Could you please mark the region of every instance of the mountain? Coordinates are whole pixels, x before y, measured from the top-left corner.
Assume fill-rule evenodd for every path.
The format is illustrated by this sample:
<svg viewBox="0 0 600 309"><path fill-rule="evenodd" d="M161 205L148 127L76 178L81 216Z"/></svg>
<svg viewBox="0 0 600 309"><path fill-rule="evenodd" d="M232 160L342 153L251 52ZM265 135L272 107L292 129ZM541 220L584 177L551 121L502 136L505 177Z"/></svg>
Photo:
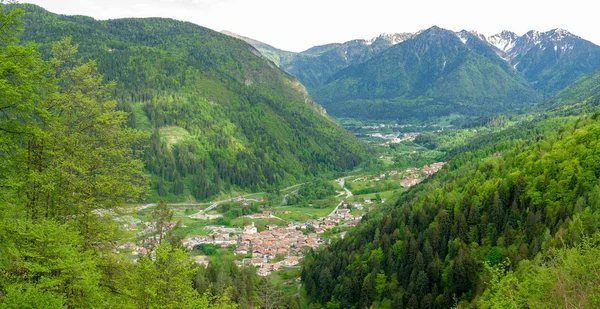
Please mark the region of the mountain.
<svg viewBox="0 0 600 309"><path fill-rule="evenodd" d="M505 59L529 81L532 87L548 97L552 96L584 75L591 73L600 68L600 47L573 34L563 29L558 28L546 32L530 31L519 37L513 33L506 31L485 39L497 48L500 56Z"/></svg>
<svg viewBox="0 0 600 309"><path fill-rule="evenodd" d="M229 32L223 31L227 34L242 39L256 48L268 58L276 64L283 70L291 74L300 80L310 91L327 81L333 75L339 71L353 64L361 63L367 60L393 45L410 38L413 34L407 33L381 34L380 36L367 40L354 40L342 43L335 43L317 46L311 48L305 51L298 53L283 51L264 43Z"/></svg>
<svg viewBox="0 0 600 309"><path fill-rule="evenodd" d="M521 36L507 30L487 37L474 31L462 31L454 33L470 51L486 59L485 63L477 62L472 68L480 66L477 73L459 74L455 84L445 83L446 88L438 88L435 78L428 81L432 90L412 86L412 81L407 83L406 74L398 63L409 63L423 56L417 53L415 58L410 58L410 52L394 56L382 56L389 49L400 50L396 45L410 45L409 41L413 38L429 35L431 31L426 30L415 33L384 34L371 40L357 40L313 47L301 53L285 52L248 38L244 39L270 58L276 58L275 62L285 71L297 77L308 89L318 102L324 105L330 113L338 117L381 118L426 118L455 112L471 114L479 114L521 107L551 97L578 79L600 68L600 47L562 29L556 29L546 32L530 31ZM410 76L417 76L428 67L420 67L410 72ZM446 50L439 53L430 53L428 57L445 56ZM388 82L374 88L375 80ZM402 91L403 87L412 88L409 93ZM445 59L439 57L437 64L444 63ZM430 44L431 48L445 44ZM419 84L425 81L420 76ZM365 96L366 92L374 95Z"/></svg>
<svg viewBox="0 0 600 309"><path fill-rule="evenodd" d="M190 196L201 199L234 189L255 190L289 184L318 174L349 169L360 163L365 154L365 146L327 115L322 107L314 102L300 82L264 58L255 48L240 40L190 23L158 18L133 18L99 21L83 16L66 16L54 14L34 5L25 5L24 30L21 41L40 43L40 53L49 58L52 43L66 36L72 37L72 42L78 44L79 54L84 60L93 59L106 80L117 82L114 92L120 108L131 113L128 125L147 131L150 137L143 147L146 168L152 177L151 199L181 200Z"/></svg>
<svg viewBox="0 0 600 309"><path fill-rule="evenodd" d="M423 118L444 115L455 112L467 114L478 114L515 108L539 101L539 97L528 85L527 81L499 58L491 48L469 33L455 33L435 26L415 35L410 39L395 45L376 55L366 62L350 66L336 73L330 80L313 91L313 96L331 113L337 116L378 119Z"/></svg>
<svg viewBox="0 0 600 309"><path fill-rule="evenodd" d="M294 58L296 55L296 53L286 51L278 49L268 44L246 37L239 35L229 31L220 31L224 34L242 40L251 45L259 51L264 56L280 67L282 63L287 63L291 61L290 59Z"/></svg>
<svg viewBox="0 0 600 309"><path fill-rule="evenodd" d="M600 98L600 70L581 78L561 91L555 96L542 104L541 107L548 109L565 107L569 108L580 102L587 104L593 101L598 101Z"/></svg>

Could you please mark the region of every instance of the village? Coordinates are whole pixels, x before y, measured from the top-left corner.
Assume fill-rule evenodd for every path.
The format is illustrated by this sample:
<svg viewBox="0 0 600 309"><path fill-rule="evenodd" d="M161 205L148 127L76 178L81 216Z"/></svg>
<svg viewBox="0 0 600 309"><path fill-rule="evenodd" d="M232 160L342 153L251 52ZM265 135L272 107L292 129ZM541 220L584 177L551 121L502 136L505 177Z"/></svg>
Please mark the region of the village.
<svg viewBox="0 0 600 309"><path fill-rule="evenodd" d="M207 245L230 251L235 257L235 263L238 267L249 266L256 267L258 276L266 276L283 268L300 268L299 263L303 258L307 249L317 250L321 246L331 243L331 233L324 237L325 233L334 229L339 237L343 238L346 233L345 228L358 225L367 212L374 209L378 203L385 203L388 198L380 197L376 199L369 196L354 196L346 186L356 183L372 184L386 181L395 183L406 188L412 187L440 170L447 163L437 162L418 168L409 168L402 171L391 170L371 176L350 177L350 184L343 181L346 177L335 180L344 189L338 192L339 202L336 207L327 214L304 221L283 220L280 216L290 215L291 211L287 210L264 210L243 216L252 222L246 226L214 225L215 219L222 218L222 214L214 214L219 202L211 202L209 206L196 213L186 216L194 220L209 223L203 228L206 232L201 235L190 235L182 240L183 246L195 253L194 258L198 264L208 265L211 257L204 254L198 254L198 248ZM119 251L129 252L130 257L135 261L142 255L148 254L161 238L155 224L130 217L123 223L123 227L136 233L138 241L125 243L118 247ZM180 219L163 223L162 237L177 227L186 228ZM260 199L234 198L234 202L246 207L250 203L261 203ZM257 226L254 221L269 220L269 218L280 222L277 224L273 223ZM210 210L213 214L207 214Z"/></svg>
<svg viewBox="0 0 600 309"><path fill-rule="evenodd" d="M206 229L211 229L211 234L204 236L193 236L183 240L184 246L190 250L197 246L205 244L211 244L222 248L235 247L236 264L240 267L245 266L252 266L257 267L257 273L261 276L266 276L284 267L297 267L304 254L306 248L316 249L326 241L321 236L324 232L344 223L344 227L357 225L366 213L356 216L350 215L350 209L337 207L330 215L323 218L311 220L303 223L289 223L283 226L273 224L267 225L265 230L260 232L254 224L248 225L241 229L229 228L222 226L207 226ZM269 211L249 216L255 218L268 218L274 215ZM196 259L198 263L208 265L208 257L197 255ZM348 203L340 203L340 206L348 207Z"/></svg>
<svg viewBox="0 0 600 309"><path fill-rule="evenodd" d="M401 187L409 188L421 182L430 176L436 173L443 167L448 163L446 162L437 162L422 166L421 168L414 167L406 169L401 171L395 170L390 170L370 178L365 176L353 179L352 182L369 182L390 181L390 180L394 181L401 177L401 179L399 183Z"/></svg>
<svg viewBox="0 0 600 309"><path fill-rule="evenodd" d="M413 186L421 182L426 178L438 172L442 167L446 165L446 162L437 162L429 165L424 165L421 169L415 168L410 168L405 170L402 180L400 183L401 186L408 188Z"/></svg>
<svg viewBox="0 0 600 309"><path fill-rule="evenodd" d="M386 140L386 143L382 144L383 145L391 143L393 144L395 143L399 143L406 140L414 141L416 139L415 138L420 134L415 132L411 132L409 133L400 133L388 134L376 133L368 134L368 136L380 138Z"/></svg>

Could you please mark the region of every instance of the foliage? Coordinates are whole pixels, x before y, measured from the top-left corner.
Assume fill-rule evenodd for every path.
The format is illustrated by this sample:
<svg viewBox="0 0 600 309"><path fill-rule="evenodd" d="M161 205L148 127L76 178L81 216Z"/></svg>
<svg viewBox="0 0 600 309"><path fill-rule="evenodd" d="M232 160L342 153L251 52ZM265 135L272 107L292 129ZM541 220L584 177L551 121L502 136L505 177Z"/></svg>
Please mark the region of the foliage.
<svg viewBox="0 0 600 309"><path fill-rule="evenodd" d="M136 130L126 127L126 113L115 110L116 102L110 99L114 83L104 83L94 61L80 62L76 57L77 45L72 45L68 37L52 45L53 58L43 61L32 45L19 46L16 37L23 11L15 6L7 7L0 2L0 113L0 237L0 308L199 308L234 308L226 294L214 298L211 293L199 294L192 285L195 269L189 253L168 243L160 244L151 255L141 257L137 265L116 250L125 236L115 223L114 215L125 202L136 200L147 184L138 147L145 136ZM156 220L163 221L171 215L162 203Z"/></svg>
<svg viewBox="0 0 600 309"><path fill-rule="evenodd" d="M481 290L485 260L492 266L507 258L512 266L548 253L551 249L581 242L584 236L598 231L597 183L600 170L596 163L599 149L597 142L600 126L597 114L580 118L549 118L526 124L495 138L478 140L461 152L457 153L446 168L427 181L402 195L394 208L378 217L367 216L361 226L342 240L306 259L302 277L311 300L324 304L333 299L341 301L341 307L363 307L389 299L394 307L408 306L429 307L451 307L456 301L471 302ZM377 288L376 279L381 270L386 277L386 288ZM491 156L498 151L501 156Z"/></svg>
<svg viewBox="0 0 600 309"><path fill-rule="evenodd" d="M152 222L156 228L158 235L158 243L162 243L163 237L166 231L165 226L172 218L174 213L162 199L158 203L155 209L152 211L151 216Z"/></svg>
<svg viewBox="0 0 600 309"><path fill-rule="evenodd" d="M259 286L259 278L254 267L244 267L240 268L235 265L231 256L219 250L206 267L199 267L194 278L194 286L200 294L221 295L225 294L241 308L253 308L261 303L258 297L257 290Z"/></svg>
<svg viewBox="0 0 600 309"><path fill-rule="evenodd" d="M550 308L562 307L567 308L589 308L596 307L600 300L600 294L598 288L600 284L600 275L598 271L600 267L598 256L600 249L598 245L598 235L587 237L578 245L551 250L544 259L534 263L527 261L521 262L515 271L511 271L507 262L499 267L486 266L491 275L489 287L476 304L482 308L505 308L509 307Z"/></svg>
<svg viewBox="0 0 600 309"><path fill-rule="evenodd" d="M287 195L285 199L287 205L306 205L311 204L316 201L328 198L336 194L336 190L332 183L327 180L318 178L318 179L304 184L298 189L297 193L292 193Z"/></svg>
<svg viewBox="0 0 600 309"><path fill-rule="evenodd" d="M53 44L53 58L49 61L43 61L32 45L18 46L16 36L21 24L19 18L24 12L14 7L9 10L1 3L0 18L3 26L0 30L0 109L2 113L0 120L0 162L0 266L0 306L9 308L15 306L65 307L74 308L119 307L127 289L113 276L128 266L109 262L114 260L113 242L122 237L110 215L111 211L126 201L136 199L146 185L141 162L132 149L144 137L134 130L125 128L126 114L115 110L116 102L109 99L113 84L104 84L94 62L81 63L74 55L78 48L65 39Z"/></svg>
<svg viewBox="0 0 600 309"><path fill-rule="evenodd" d="M136 269L136 281L138 285L136 288L134 297L137 308L197 308L200 298L198 293L192 286L192 279L195 272L192 261L188 253L181 249L177 248L171 248L170 245L160 244L153 253L153 257L148 256L144 256L138 261L138 265Z"/></svg>

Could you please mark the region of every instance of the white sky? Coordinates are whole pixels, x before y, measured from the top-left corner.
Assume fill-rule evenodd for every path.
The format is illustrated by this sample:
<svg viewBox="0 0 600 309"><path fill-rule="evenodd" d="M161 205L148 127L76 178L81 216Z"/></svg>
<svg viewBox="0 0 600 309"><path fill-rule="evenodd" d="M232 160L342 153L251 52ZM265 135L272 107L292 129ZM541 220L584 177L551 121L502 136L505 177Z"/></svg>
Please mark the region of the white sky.
<svg viewBox="0 0 600 309"><path fill-rule="evenodd" d="M511 30L520 35L529 30L545 31L561 27L600 46L600 22L592 0L557 1L553 0L501 0L497 1L473 0L370 0L366 1L346 0L138 0L20 0L20 2L35 3L54 13L86 15L101 19L129 17L168 17L192 22L217 31L226 30L267 43L281 49L292 51L302 51L316 45L359 39L369 39L382 33L413 32L436 25L450 30L475 30L488 36L504 30Z"/></svg>

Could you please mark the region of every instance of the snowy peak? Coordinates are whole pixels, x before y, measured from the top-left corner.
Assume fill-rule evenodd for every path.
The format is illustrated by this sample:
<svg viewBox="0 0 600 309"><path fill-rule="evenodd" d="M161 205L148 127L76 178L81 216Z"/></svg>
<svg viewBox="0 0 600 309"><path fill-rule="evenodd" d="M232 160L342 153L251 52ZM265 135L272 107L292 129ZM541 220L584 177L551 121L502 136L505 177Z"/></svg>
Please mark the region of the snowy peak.
<svg viewBox="0 0 600 309"><path fill-rule="evenodd" d="M383 33L376 37L369 40L365 40L364 42L366 45L370 45L379 40L384 40L390 44L393 45L400 43L407 40L411 38L415 35L412 33Z"/></svg>
<svg viewBox="0 0 600 309"><path fill-rule="evenodd" d="M516 65L520 57L535 49L542 51L549 49L563 54L573 50L575 42L582 39L561 28L557 28L552 30L544 32L533 30L529 31L521 36L519 36L513 32L509 31L502 31L501 33L490 36L484 39L487 43L496 48L499 56L507 61Z"/></svg>
<svg viewBox="0 0 600 309"><path fill-rule="evenodd" d="M468 32L466 30L462 30L462 31L456 33L457 37L464 43L462 44L466 44L470 36Z"/></svg>
<svg viewBox="0 0 600 309"><path fill-rule="evenodd" d="M518 39L518 35L513 32L504 30L501 33L490 36L486 38L487 42L503 52L507 52L511 50L515 45L516 40Z"/></svg>
<svg viewBox="0 0 600 309"><path fill-rule="evenodd" d="M479 39L484 41L486 40L485 36L475 31L460 30L462 31L458 32L455 33L460 40L465 44L466 44L470 37L474 37L473 36Z"/></svg>
<svg viewBox="0 0 600 309"><path fill-rule="evenodd" d="M568 38L576 37L578 37L567 31L561 28L556 28L545 33L545 34L550 41L562 41Z"/></svg>
<svg viewBox="0 0 600 309"><path fill-rule="evenodd" d="M407 40L408 39L409 39L414 35L411 33L394 33L390 34L384 33L379 36L379 37L389 42L393 45L400 43Z"/></svg>
<svg viewBox="0 0 600 309"><path fill-rule="evenodd" d="M520 39L524 40L535 45L539 44L541 41L541 32L534 30L530 30L521 37Z"/></svg>

